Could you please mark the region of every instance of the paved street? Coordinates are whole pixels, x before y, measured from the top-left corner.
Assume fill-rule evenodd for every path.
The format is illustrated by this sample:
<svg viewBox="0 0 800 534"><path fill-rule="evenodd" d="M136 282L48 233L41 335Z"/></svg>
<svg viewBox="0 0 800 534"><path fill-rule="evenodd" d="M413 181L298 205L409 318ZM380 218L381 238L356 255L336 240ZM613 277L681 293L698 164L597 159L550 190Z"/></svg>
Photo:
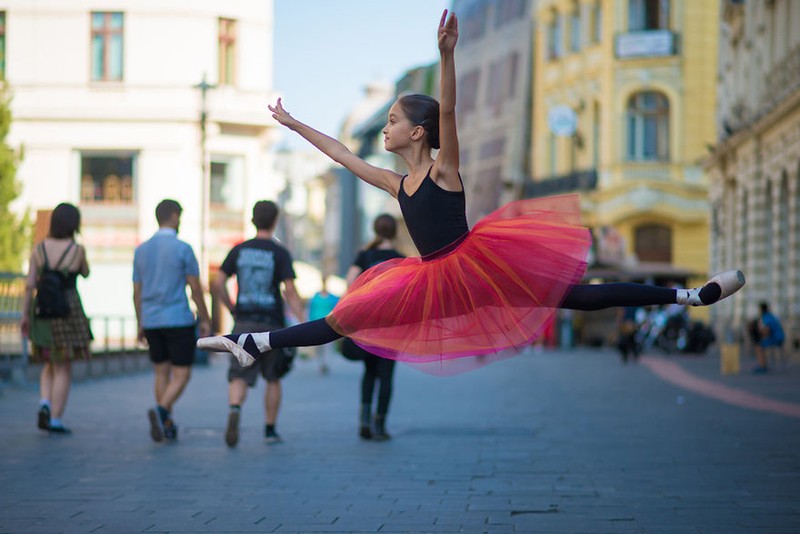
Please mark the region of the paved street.
<svg viewBox="0 0 800 534"><path fill-rule="evenodd" d="M235 450L223 445L223 427L227 412L224 361L198 368L175 413L181 434L177 444L159 445L150 441L145 413L151 402L151 373L83 381L75 385L65 421L75 432L70 437L49 436L34 429L38 393L35 385L3 388L0 400L0 488L0 532L492 532L667 532L800 532L800 420L791 409L800 409L800 367L765 376L749 376L747 360L740 376L721 377L716 356L657 358L623 366L612 350L530 352L464 375L440 379L399 366L389 427L394 439L385 443L362 442L356 434L360 365L338 359L327 377L319 375L314 364L301 360L285 384L285 402L278 428L286 442L269 447L262 440L262 384L244 407L242 439Z"/></svg>

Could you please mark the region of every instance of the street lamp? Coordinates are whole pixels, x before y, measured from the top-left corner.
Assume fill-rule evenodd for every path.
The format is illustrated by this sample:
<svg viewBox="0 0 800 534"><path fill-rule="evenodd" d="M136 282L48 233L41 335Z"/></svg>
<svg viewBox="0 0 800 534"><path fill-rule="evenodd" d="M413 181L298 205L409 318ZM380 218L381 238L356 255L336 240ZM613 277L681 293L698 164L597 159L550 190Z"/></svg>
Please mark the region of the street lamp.
<svg viewBox="0 0 800 534"><path fill-rule="evenodd" d="M205 73L204 72L201 82L193 87L200 91L201 98L200 119L200 150L202 181L201 212L201 236L200 251L201 263L200 267L201 271L201 280L206 285L208 281L208 269L209 261L208 244L210 220L210 171L208 163L208 159L206 143L207 135L206 131L207 119L207 93L210 89L214 89L216 86L207 82Z"/></svg>

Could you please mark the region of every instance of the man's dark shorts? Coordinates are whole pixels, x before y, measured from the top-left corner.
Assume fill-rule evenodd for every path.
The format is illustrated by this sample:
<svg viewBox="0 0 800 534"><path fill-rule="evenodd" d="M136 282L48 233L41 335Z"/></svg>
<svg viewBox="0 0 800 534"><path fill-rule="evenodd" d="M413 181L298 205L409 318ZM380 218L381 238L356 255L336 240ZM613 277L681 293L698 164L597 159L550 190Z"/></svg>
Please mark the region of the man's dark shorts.
<svg viewBox="0 0 800 534"><path fill-rule="evenodd" d="M148 343L150 359L155 364L169 362L175 366L190 366L194 363L197 339L195 325L186 327L166 328L145 329L144 333Z"/></svg>
<svg viewBox="0 0 800 534"><path fill-rule="evenodd" d="M290 371L290 363L285 358L283 349L273 349L259 357L251 367L243 368L231 354L228 376L229 382L236 378L244 380L249 387L254 387L260 373L267 382L277 382ZM237 320L234 325L232 333L261 332L270 331L281 327L270 322Z"/></svg>

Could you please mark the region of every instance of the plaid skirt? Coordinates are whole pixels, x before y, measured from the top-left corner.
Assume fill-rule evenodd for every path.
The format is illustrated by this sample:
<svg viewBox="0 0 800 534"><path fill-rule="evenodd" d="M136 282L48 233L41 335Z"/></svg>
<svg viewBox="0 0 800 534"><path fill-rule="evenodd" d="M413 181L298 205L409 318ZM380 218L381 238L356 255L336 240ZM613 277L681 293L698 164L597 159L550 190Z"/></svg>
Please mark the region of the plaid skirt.
<svg viewBox="0 0 800 534"><path fill-rule="evenodd" d="M33 343L32 360L36 362L60 362L78 359L84 359L90 356L89 348L92 338L89 322L84 312L80 298L76 289L71 289L66 291L69 312L68 317L49 319L32 318L32 334L31 338ZM34 335L37 331L40 335Z"/></svg>

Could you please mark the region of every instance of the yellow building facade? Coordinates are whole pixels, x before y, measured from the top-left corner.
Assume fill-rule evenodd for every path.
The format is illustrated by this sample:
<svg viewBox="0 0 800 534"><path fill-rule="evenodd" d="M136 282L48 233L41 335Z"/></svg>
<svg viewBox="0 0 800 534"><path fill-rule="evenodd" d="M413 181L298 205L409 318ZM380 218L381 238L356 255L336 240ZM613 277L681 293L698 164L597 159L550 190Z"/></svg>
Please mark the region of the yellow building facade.
<svg viewBox="0 0 800 534"><path fill-rule="evenodd" d="M708 183L700 162L715 139L715 113L719 3L715 0L541 0L537 3L534 48L532 163L532 183L527 186L527 196L579 191L584 221L598 235L609 231L624 241L625 264L669 266L704 277L709 269L709 214Z"/></svg>

